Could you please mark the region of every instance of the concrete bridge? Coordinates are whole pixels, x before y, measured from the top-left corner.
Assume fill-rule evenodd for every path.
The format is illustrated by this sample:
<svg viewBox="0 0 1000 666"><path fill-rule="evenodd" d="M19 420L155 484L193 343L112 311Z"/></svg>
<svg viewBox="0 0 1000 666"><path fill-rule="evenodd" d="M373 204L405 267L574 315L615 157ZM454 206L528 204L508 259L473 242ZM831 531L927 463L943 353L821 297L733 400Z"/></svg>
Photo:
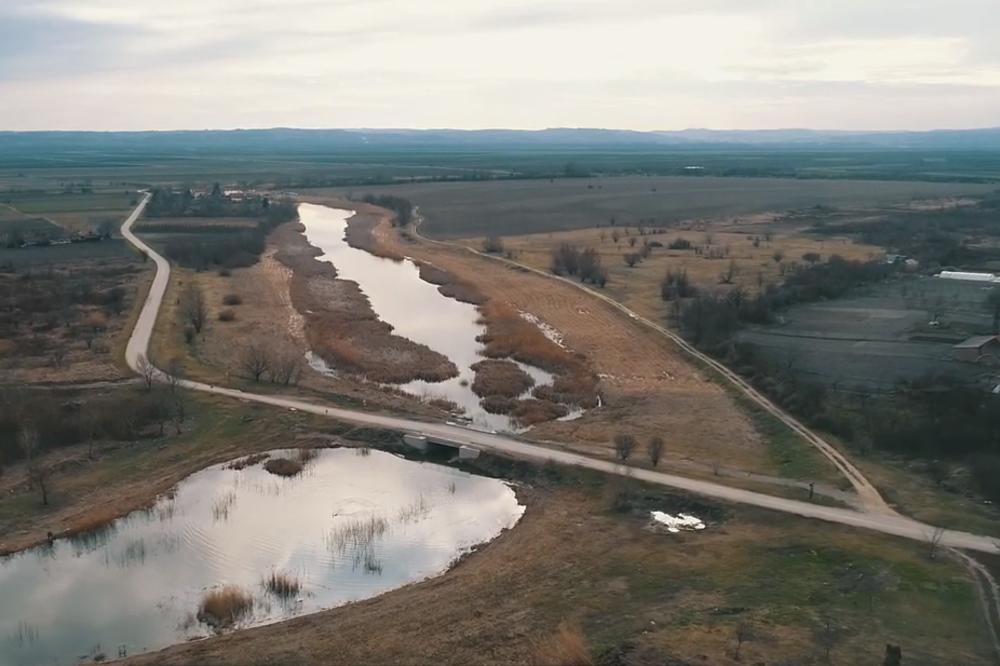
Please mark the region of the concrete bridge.
<svg viewBox="0 0 1000 666"><path fill-rule="evenodd" d="M459 458L469 460L478 458L480 450L470 445L454 441L438 436L431 436L423 434L407 433L402 437L405 444L421 452L448 451L456 452Z"/></svg>

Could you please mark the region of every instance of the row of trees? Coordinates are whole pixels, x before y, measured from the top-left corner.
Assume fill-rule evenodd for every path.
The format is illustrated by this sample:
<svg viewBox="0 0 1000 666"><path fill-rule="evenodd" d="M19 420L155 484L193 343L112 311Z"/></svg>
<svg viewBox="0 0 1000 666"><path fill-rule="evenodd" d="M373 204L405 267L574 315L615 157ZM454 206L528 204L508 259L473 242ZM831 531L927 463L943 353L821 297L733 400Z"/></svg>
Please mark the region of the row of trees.
<svg viewBox="0 0 1000 666"><path fill-rule="evenodd" d="M614 437L613 443L616 456L621 462L627 462L638 447L638 440L631 434L620 433ZM665 451L665 442L660 436L653 436L647 441L646 448L646 453L650 462L653 467L657 467Z"/></svg>
<svg viewBox="0 0 1000 666"><path fill-rule="evenodd" d="M361 198L364 202L390 210L395 213L395 219L394 224L398 226L406 226L412 221L413 211L414 208L411 202L405 198L392 195L382 195L366 194Z"/></svg>
<svg viewBox="0 0 1000 666"><path fill-rule="evenodd" d="M702 294L697 292L683 273L668 272L661 285L661 297L666 301L691 298L686 305L675 310L682 333L697 345L711 352L729 342L743 323L767 324L773 321L777 311L797 303L835 299L858 287L885 279L893 273L895 267L878 261L867 262L847 260L834 254L826 263L802 265L787 273L785 282L780 285L770 285L760 293L751 296L744 288L736 287L724 294Z"/></svg>
<svg viewBox="0 0 1000 666"><path fill-rule="evenodd" d="M170 237L163 251L175 263L201 271L212 267L235 268L253 265L265 248L267 235L277 227L298 217L296 204L289 200L272 200L264 196L250 195L233 198L224 195L217 183L210 194L195 196L190 190L178 191L167 188L156 188L146 209L146 215L151 218L172 217L244 217L257 219L257 225L251 229L236 227L231 231L220 231L218 226L211 227L212 233L199 232L198 227L185 227L186 234Z"/></svg>

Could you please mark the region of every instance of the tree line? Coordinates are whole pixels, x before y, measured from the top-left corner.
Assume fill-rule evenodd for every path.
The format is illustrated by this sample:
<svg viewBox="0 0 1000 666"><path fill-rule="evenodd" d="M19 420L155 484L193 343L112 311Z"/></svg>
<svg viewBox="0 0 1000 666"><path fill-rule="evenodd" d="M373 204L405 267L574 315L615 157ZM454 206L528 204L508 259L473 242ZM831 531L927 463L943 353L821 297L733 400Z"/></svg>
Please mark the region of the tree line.
<svg viewBox="0 0 1000 666"><path fill-rule="evenodd" d="M257 219L255 228L223 233L198 233L198 229L187 229L189 233L169 238L164 247L164 254L176 263L200 271L216 266L224 268L236 268L254 265L265 248L267 235L280 225L298 218L297 206L290 200L273 200L263 195L247 195L236 198L226 196L218 183L209 194L195 195L189 190L175 190L171 188L155 188L146 210L146 216L151 218L174 217L244 217ZM212 227L210 231L217 232L218 227Z"/></svg>

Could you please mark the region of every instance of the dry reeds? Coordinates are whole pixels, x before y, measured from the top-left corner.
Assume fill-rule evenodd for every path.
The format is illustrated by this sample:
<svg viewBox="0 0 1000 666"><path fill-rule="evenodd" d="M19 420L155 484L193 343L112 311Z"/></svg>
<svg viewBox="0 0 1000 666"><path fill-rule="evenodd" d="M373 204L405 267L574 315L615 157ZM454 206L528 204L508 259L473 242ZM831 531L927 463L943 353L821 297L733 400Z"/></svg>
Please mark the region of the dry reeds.
<svg viewBox="0 0 1000 666"><path fill-rule="evenodd" d="M548 401L531 398L517 402L515 407L510 412L517 423L525 427L565 416L570 412L566 406Z"/></svg>
<svg viewBox="0 0 1000 666"><path fill-rule="evenodd" d="M418 263L420 279L438 286L438 291L444 296L475 305L483 305L487 300L483 293L473 284L459 279L447 271L427 263Z"/></svg>
<svg viewBox="0 0 1000 666"><path fill-rule="evenodd" d="M554 372L559 372L577 363L572 354L558 345L547 337L538 326L526 320L514 309L493 299L480 308L488 332L479 339L486 346L485 355L492 358L502 358L509 357Z"/></svg>
<svg viewBox="0 0 1000 666"><path fill-rule="evenodd" d="M588 642L579 627L575 625L561 624L555 634L540 642L536 646L533 662L542 666L591 666L594 662L591 656Z"/></svg>
<svg viewBox="0 0 1000 666"><path fill-rule="evenodd" d="M298 448L296 454L296 460L304 465L317 458L319 454L318 449L314 448Z"/></svg>
<svg viewBox="0 0 1000 666"><path fill-rule="evenodd" d="M252 596L235 585L227 585L221 588L209 591L202 600L197 616L198 620L214 627L229 627L253 611L254 601Z"/></svg>
<svg viewBox="0 0 1000 666"><path fill-rule="evenodd" d="M485 411L494 414L508 414L516 408L518 401L514 399L502 396L486 396L480 400L480 404Z"/></svg>
<svg viewBox="0 0 1000 666"><path fill-rule="evenodd" d="M511 361L503 360L483 360L471 366L476 374L471 389L479 397L492 396L500 396L510 398L516 398L530 389L534 384L534 379L520 367Z"/></svg>
<svg viewBox="0 0 1000 666"><path fill-rule="evenodd" d="M287 574L272 571L270 575L264 579L264 588L270 593L283 599L288 599L297 596L301 588L301 585L297 578Z"/></svg>
<svg viewBox="0 0 1000 666"><path fill-rule="evenodd" d="M264 465L265 470L276 475L286 477L291 477L300 473L303 468L303 464L299 461L286 458L274 458L267 461Z"/></svg>
<svg viewBox="0 0 1000 666"><path fill-rule="evenodd" d="M241 470L259 463L269 458L269 453L256 453L236 460L228 464L224 468L226 469Z"/></svg>

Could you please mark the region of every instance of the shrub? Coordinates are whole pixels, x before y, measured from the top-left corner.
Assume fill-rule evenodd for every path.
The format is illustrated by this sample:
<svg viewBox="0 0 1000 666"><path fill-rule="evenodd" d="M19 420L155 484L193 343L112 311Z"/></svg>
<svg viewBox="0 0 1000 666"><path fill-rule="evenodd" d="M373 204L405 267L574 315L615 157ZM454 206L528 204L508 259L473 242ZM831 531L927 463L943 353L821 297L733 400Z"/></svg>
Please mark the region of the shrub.
<svg viewBox="0 0 1000 666"><path fill-rule="evenodd" d="M634 436L627 434L619 434L614 437L614 447L616 455L621 461L626 461L634 450L636 445L636 440Z"/></svg>
<svg viewBox="0 0 1000 666"><path fill-rule="evenodd" d="M234 293L231 293L224 296L222 300L223 304L229 306L234 306L242 304L242 299L239 295Z"/></svg>
<svg viewBox="0 0 1000 666"><path fill-rule="evenodd" d="M227 308L222 310L218 313L218 317L219 321L228 322L235 321L236 317L235 311Z"/></svg>
<svg viewBox="0 0 1000 666"><path fill-rule="evenodd" d="M486 237L483 243L483 251L488 253L497 254L504 252L504 245L503 241L500 237L493 235Z"/></svg>
<svg viewBox="0 0 1000 666"><path fill-rule="evenodd" d="M589 666L594 663L590 654L590 650L586 639L579 627L572 625L562 624L554 635L540 642L536 646L533 663L543 666Z"/></svg>
<svg viewBox="0 0 1000 666"><path fill-rule="evenodd" d="M264 463L264 468L269 472L278 476L291 477L300 473L304 467L301 461L284 458L273 458Z"/></svg>
<svg viewBox="0 0 1000 666"><path fill-rule="evenodd" d="M693 247L692 243L688 240L684 238L678 238L668 243L668 249L677 250L688 250Z"/></svg>
<svg viewBox="0 0 1000 666"><path fill-rule="evenodd" d="M698 292L692 284L686 272L682 270L677 272L669 270L661 282L661 298L665 301L670 301L682 298L689 298L694 296Z"/></svg>
<svg viewBox="0 0 1000 666"><path fill-rule="evenodd" d="M197 617L200 621L215 627L221 627L230 626L248 614L253 610L254 602L252 597L237 586L228 585L221 588L209 591L202 600Z"/></svg>

